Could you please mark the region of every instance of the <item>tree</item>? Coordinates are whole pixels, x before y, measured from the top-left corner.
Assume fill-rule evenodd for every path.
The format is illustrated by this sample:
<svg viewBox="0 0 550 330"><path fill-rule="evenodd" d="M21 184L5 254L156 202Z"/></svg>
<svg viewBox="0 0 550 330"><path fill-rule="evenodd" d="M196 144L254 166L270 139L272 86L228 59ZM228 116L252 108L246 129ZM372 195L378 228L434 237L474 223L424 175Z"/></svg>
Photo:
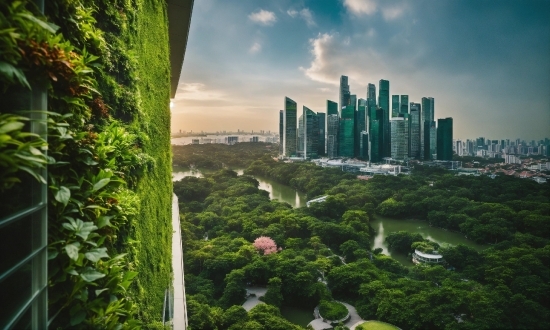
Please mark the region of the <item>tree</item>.
<svg viewBox="0 0 550 330"><path fill-rule="evenodd" d="M269 237L265 236L260 236L255 240L253 244L256 249L257 250L263 255L268 255L272 253L276 253L277 251L277 246L274 240Z"/></svg>
<svg viewBox="0 0 550 330"><path fill-rule="evenodd" d="M265 303L273 305L280 308L283 300L283 296L281 292L282 282L280 278L278 277L274 277L270 279L269 280L267 288L267 291L264 297L264 301Z"/></svg>

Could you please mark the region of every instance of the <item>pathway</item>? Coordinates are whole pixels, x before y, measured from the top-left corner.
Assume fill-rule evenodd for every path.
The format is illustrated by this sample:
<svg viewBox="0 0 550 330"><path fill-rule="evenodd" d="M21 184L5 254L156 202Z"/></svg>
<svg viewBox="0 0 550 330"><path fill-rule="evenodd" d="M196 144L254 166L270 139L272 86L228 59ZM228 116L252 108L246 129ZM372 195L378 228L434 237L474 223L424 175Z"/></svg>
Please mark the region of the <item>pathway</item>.
<svg viewBox="0 0 550 330"><path fill-rule="evenodd" d="M174 193L173 197L172 212L172 224L173 228L172 247L172 264L174 280L173 284L174 292L174 304L173 327L174 330L184 330L188 327L187 318L187 314L184 281L184 276L182 252L181 229L180 224L178 200L177 196Z"/></svg>
<svg viewBox="0 0 550 330"><path fill-rule="evenodd" d="M259 300L259 297L264 296L267 291L267 288L259 287L248 287L246 288L247 292L247 299L243 305L242 305L247 312L257 305L264 302ZM255 296L250 296L250 294L255 294Z"/></svg>

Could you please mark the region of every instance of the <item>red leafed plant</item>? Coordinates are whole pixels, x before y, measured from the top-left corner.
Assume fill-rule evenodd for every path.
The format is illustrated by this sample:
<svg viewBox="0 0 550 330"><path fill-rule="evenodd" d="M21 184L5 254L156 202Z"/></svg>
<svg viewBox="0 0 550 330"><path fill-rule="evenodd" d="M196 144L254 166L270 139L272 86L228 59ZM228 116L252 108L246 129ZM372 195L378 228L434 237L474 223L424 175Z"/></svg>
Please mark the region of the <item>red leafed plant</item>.
<svg viewBox="0 0 550 330"><path fill-rule="evenodd" d="M260 236L254 241L253 246L264 255L266 255L277 252L277 246L274 240L269 237L265 236Z"/></svg>

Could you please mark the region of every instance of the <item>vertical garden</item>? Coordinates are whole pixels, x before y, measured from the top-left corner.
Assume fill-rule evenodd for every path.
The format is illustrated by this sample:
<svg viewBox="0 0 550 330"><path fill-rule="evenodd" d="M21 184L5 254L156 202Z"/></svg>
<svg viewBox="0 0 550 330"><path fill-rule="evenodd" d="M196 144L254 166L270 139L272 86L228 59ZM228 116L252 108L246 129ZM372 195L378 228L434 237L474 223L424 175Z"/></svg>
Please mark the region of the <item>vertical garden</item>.
<svg viewBox="0 0 550 330"><path fill-rule="evenodd" d="M48 255L48 317L52 328L129 328L141 325L147 328L160 326L164 294L171 281L171 172L169 99L170 95L170 66L166 2L162 0L46 0L42 9L32 1L0 0L0 180L1 216L13 212L30 197L25 187L29 182L42 183L47 187ZM41 89L47 98L47 109L30 109L14 106ZM37 111L46 115L47 134L35 134L31 128Z"/></svg>

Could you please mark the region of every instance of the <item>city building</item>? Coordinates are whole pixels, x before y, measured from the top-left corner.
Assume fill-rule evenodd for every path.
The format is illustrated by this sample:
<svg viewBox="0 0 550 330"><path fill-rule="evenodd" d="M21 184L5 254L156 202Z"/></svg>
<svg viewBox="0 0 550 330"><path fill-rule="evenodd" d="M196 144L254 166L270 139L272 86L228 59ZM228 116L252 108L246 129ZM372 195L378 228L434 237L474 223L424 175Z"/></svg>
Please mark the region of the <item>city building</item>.
<svg viewBox="0 0 550 330"><path fill-rule="evenodd" d="M336 158L338 155L338 140L339 122L339 118L338 114L331 114L327 116L327 156L330 158Z"/></svg>
<svg viewBox="0 0 550 330"><path fill-rule="evenodd" d="M322 156L326 155L326 114L318 111L317 115L317 119L319 131L318 146L318 156Z"/></svg>
<svg viewBox="0 0 550 330"><path fill-rule="evenodd" d="M438 119L437 128L437 160L452 160L453 152L453 119L449 117L450 118Z"/></svg>
<svg viewBox="0 0 550 330"><path fill-rule="evenodd" d="M390 85L388 80L381 79L379 82L379 88L378 105L383 111L383 117L380 123L380 128L382 132L382 148L381 153L382 157L391 157L391 151L390 147L391 143L390 138L390 131L389 118L390 110L389 105Z"/></svg>
<svg viewBox="0 0 550 330"><path fill-rule="evenodd" d="M355 145L355 156L363 159L365 158L361 155L368 154L368 148L366 153L362 152L362 142L361 138L363 132L367 133L367 100L361 98L358 101L357 111L354 113L356 114L355 123L356 140ZM366 146L368 147L368 143Z"/></svg>
<svg viewBox="0 0 550 330"><path fill-rule="evenodd" d="M303 105L303 122L304 134L303 132L304 139L303 158L317 158L318 156L319 132L318 121L316 113Z"/></svg>
<svg viewBox="0 0 550 330"><path fill-rule="evenodd" d="M402 117L395 117L390 121L391 129L391 158L397 160L404 160L408 159L409 151L408 153L409 139L409 129L408 118Z"/></svg>
<svg viewBox="0 0 550 330"><path fill-rule="evenodd" d="M435 125L434 112L434 97L423 97L421 100L421 110L422 108L421 117L421 141L420 152L424 160L429 160L433 159L433 155L432 150L435 150L435 146L431 145L431 132L432 124Z"/></svg>
<svg viewBox="0 0 550 330"><path fill-rule="evenodd" d="M400 100L400 104L401 104L399 113L402 114L408 114L409 112L409 96L407 95L401 95Z"/></svg>
<svg viewBox="0 0 550 330"><path fill-rule="evenodd" d="M327 101L327 116L335 114L338 115L339 113L338 108L338 104L335 102L328 100Z"/></svg>
<svg viewBox="0 0 550 330"><path fill-rule="evenodd" d="M350 88L348 82L348 77L343 75L342 75L340 79L339 101L339 113L341 118L341 113L343 108L349 105L351 102Z"/></svg>
<svg viewBox="0 0 550 330"><path fill-rule="evenodd" d="M233 145L237 143L238 143L238 136L228 136L227 139L227 144L229 145ZM196 141L194 140L193 139L193 144L195 144L194 142ZM196 139L197 143L196 144L198 144L198 139L197 141Z"/></svg>
<svg viewBox="0 0 550 330"><path fill-rule="evenodd" d="M360 133L359 144L359 153L358 158L364 160L368 160L369 158L369 136L368 132L364 130Z"/></svg>
<svg viewBox="0 0 550 330"><path fill-rule="evenodd" d="M369 147L369 160L373 163L377 163L381 161L383 157L382 150L383 132L381 128L382 127L381 123L383 119L383 110L380 108L376 108L376 106L372 106L369 110L369 131L368 129L370 142Z"/></svg>
<svg viewBox="0 0 550 330"><path fill-rule="evenodd" d="M420 147L421 143L421 104L412 102L410 103L409 124L409 157L413 159L421 159Z"/></svg>
<svg viewBox="0 0 550 330"><path fill-rule="evenodd" d="M400 99L399 95L392 95L392 106L391 104L392 109L392 113L391 117L398 117L398 115L400 112Z"/></svg>
<svg viewBox="0 0 550 330"><path fill-rule="evenodd" d="M284 154L284 110L280 110L279 115L279 154L282 155Z"/></svg>
<svg viewBox="0 0 550 330"><path fill-rule="evenodd" d="M305 146L304 148L305 142L305 131L304 122L305 118L303 114L303 112L298 119L298 128L297 132L298 140L297 138L296 156L299 157L305 157L304 154Z"/></svg>
<svg viewBox="0 0 550 330"><path fill-rule="evenodd" d="M284 131L284 155L287 157L296 156L297 138L297 104L291 99L285 96L285 105L284 110L285 114L284 123L285 128Z"/></svg>
<svg viewBox="0 0 550 330"><path fill-rule="evenodd" d="M367 99L369 110L371 106L376 106L376 88L374 84L369 83L367 89Z"/></svg>
<svg viewBox="0 0 550 330"><path fill-rule="evenodd" d="M355 149L354 145L355 139L354 129L355 125L355 110L352 105L348 105L342 109L342 115L340 119L339 125L338 144L338 157L344 157L353 158Z"/></svg>

